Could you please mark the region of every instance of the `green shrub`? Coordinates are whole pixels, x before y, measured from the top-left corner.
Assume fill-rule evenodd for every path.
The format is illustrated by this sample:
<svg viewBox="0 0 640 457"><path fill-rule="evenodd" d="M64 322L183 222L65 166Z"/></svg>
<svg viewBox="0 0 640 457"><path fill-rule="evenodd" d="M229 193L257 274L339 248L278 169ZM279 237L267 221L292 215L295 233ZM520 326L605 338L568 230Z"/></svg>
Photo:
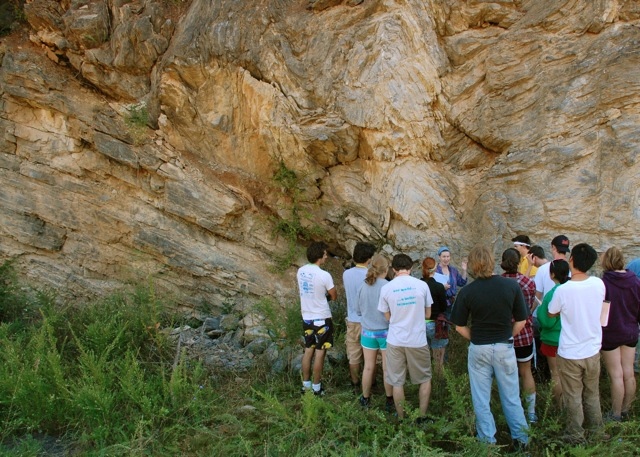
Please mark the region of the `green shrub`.
<svg viewBox="0 0 640 457"><path fill-rule="evenodd" d="M37 307L35 303L21 289L14 266L13 261L5 261L0 267L0 323L10 323L16 325L22 325L29 321L33 320L37 315L36 311Z"/></svg>
<svg viewBox="0 0 640 457"><path fill-rule="evenodd" d="M255 304L255 310L265 318L265 324L271 337L276 340L284 340L286 344L294 346L299 343L301 332L301 322L300 307L299 303L281 305L274 302L272 298L265 297Z"/></svg>
<svg viewBox="0 0 640 457"><path fill-rule="evenodd" d="M274 236L283 236L288 244L286 251L281 254L275 256L272 271L282 272L288 269L301 252L297 240L309 240L322 236L324 232L320 226L313 221L313 215L304 207L312 203L303 201L303 182L293 169L288 168L281 158L278 162L278 168L274 174L272 179L280 188L289 203L288 207L284 208L286 215L272 218Z"/></svg>
<svg viewBox="0 0 640 457"><path fill-rule="evenodd" d="M378 387L373 390L371 410L362 410L350 387L347 362L328 362L323 375L327 396L320 398L311 394L299 395L299 373L272 374L264 365L246 373L212 372L177 351L161 329L177 325L168 305L158 298L151 282L134 290L91 303L56 306L48 298L42 303L34 302L40 318L28 320L19 328L12 322L0 323L0 455L46 455L49 441L60 439L71 455L96 456L189 456L212 455L285 456L325 455L330 456L505 456L511 441L495 388L492 402L498 430L498 445L483 445L474 439L474 420L466 364L467 341L452 333L443 376L434 379L429 413L434 422L417 427L418 386L405 385L407 417L402 421L385 412L381 376L378 372ZM561 440L564 419L552 402L550 388L544 383L537 384L539 424L532 428L530 453L534 456L562 456L639 455L640 445L639 427L640 405L633 403L630 422L606 425L614 439L606 443L593 442L586 446L571 446ZM287 343L297 344L300 312L296 303L284 307L265 299L255 306L265 316L269 330L294 335ZM331 303L339 339L343 339L344 303ZM605 408L609 397L607 377L603 374L601 390ZM21 289L13 289L14 298L20 301Z"/></svg>
<svg viewBox="0 0 640 457"><path fill-rule="evenodd" d="M147 135L149 119L149 113L145 104L142 103L137 105L132 105L127 109L127 113L125 117L125 123L133 140L134 144L138 145L143 143Z"/></svg>

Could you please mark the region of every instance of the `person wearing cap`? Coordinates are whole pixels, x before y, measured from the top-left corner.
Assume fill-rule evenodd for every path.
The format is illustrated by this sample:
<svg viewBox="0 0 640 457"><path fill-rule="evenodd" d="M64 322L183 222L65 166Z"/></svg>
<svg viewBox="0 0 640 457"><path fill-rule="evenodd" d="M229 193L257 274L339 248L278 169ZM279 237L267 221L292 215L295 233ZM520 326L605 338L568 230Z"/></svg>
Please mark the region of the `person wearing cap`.
<svg viewBox="0 0 640 457"><path fill-rule="evenodd" d="M528 277L534 277L537 271L537 267L532 263L531 263L527 257L527 255L532 244L530 238L526 235L518 235L512 239L515 249L519 252L520 256L520 262L518 268L518 272Z"/></svg>
<svg viewBox="0 0 640 457"><path fill-rule="evenodd" d="M461 264L461 272L451 265L450 266L451 258L449 247L443 246L438 249L437 254L439 262L436 268L436 272L445 276L448 276L449 280L444 285L446 291L447 301L447 318L451 313L451 307L454 301L459 288L467 284L467 262L463 261Z"/></svg>

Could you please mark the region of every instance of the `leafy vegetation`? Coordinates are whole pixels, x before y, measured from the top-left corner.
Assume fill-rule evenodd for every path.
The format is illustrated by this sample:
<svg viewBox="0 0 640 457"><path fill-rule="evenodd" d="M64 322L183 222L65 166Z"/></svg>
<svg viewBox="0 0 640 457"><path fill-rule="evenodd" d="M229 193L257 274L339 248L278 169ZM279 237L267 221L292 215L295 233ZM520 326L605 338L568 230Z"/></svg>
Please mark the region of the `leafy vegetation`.
<svg viewBox="0 0 640 457"><path fill-rule="evenodd" d="M15 25L22 22L26 22L26 17L24 11L24 0L6 0L0 3L0 36L8 34L12 31Z"/></svg>
<svg viewBox="0 0 640 457"><path fill-rule="evenodd" d="M323 234L322 228L312 221L311 214L303 208L307 202L302 199L304 194L302 181L295 171L287 167L281 158L278 163L278 168L274 174L273 181L278 185L290 204L285 210L286 216L282 217L274 217L272 221L274 226L274 235L284 237L287 241L287 250L274 258L274 271L281 272L285 271L299 254L298 240L310 240Z"/></svg>
<svg viewBox="0 0 640 457"><path fill-rule="evenodd" d="M0 325L0 454L7 456L66 455L101 456L207 456L212 455L281 456L495 456L508 454L510 438L496 393L493 402L498 431L496 446L482 445L473 438L474 424L466 366L466 343L453 334L444 376L434 379L430 408L431 423L416 426L417 386L406 387L408 418L401 422L386 412L380 372L370 409L363 411L350 387L346 359L336 359L330 350L323 382L327 389L327 396L299 395L299 373L272 374L267 366L242 373L210 373L202 366L177 353L162 328L181 324L169 311L170 304L162 302L148 283L131 292L84 305L56 305L49 295L29 293L18 285L9 263L0 267L0 295L2 315ZM538 414L541 421L532 428L531 456L553 456L640 455L639 404L634 404L630 421L606 426L613 439L608 442L592 442L585 446L571 446L561 440L564 418L553 404L548 383L538 383ZM277 334L296 340L299 318L297 306L282 314L275 303L264 300L256 306ZM608 380L604 373L601 384L603 409L609 408ZM345 303L334 303L336 324L343 322Z"/></svg>
<svg viewBox="0 0 640 457"><path fill-rule="evenodd" d="M127 108L127 114L125 117L125 122L132 137L135 144L139 144L143 143L147 133L148 128L147 125L149 121L149 113L146 105L142 103L143 104L133 105Z"/></svg>

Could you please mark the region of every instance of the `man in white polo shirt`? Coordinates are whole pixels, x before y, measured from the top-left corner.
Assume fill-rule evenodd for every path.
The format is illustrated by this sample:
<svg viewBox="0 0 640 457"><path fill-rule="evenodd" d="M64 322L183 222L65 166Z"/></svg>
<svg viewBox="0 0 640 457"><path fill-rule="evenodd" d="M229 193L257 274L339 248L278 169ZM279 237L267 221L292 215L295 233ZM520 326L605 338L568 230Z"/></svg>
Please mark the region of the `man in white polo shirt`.
<svg viewBox="0 0 640 457"><path fill-rule="evenodd" d="M427 283L411 276L412 260L408 255L399 254L393 257L391 266L395 273L394 279L382 287L378 306L378 310L384 313L389 322L386 359L387 365L386 380L393 388L393 397L399 419L404 417L404 386L408 369L413 384L419 384L419 423L425 420L431 392L431 357L427 341L425 319L429 319L433 301Z"/></svg>

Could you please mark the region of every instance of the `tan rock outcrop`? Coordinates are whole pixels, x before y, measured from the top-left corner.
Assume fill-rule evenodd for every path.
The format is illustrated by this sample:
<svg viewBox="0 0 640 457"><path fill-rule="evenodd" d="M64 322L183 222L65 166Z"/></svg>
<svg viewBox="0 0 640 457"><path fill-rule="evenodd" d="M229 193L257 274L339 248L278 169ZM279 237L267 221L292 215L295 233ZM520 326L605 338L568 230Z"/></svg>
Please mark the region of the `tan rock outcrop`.
<svg viewBox="0 0 640 457"><path fill-rule="evenodd" d="M277 0L250 2L194 0L179 5L149 1L72 1L33 0L25 6L31 43L18 32L5 40L0 77L0 122L4 133L0 141L0 258L16 258L20 269L32 279L69 295L105 293L125 283L153 276L156 286L192 308L240 301L265 294L284 300L296 294L291 267L284 276L270 272L273 261L289 249L286 238L273 234L278 221L297 216L303 228L321 227L335 254L347 255L357 240L371 240L391 252L404 251L417 260L447 243L457 261L477 242L489 243L499 255L516 233L526 233L545 248L554 234L564 233L574 242L585 241L602 250L616 243L631 257L640 255L640 177L638 124L640 120L638 53L640 11L637 2L609 0L586 2L391 0L282 2ZM282 166L296 174L292 188L273 178Z"/></svg>

